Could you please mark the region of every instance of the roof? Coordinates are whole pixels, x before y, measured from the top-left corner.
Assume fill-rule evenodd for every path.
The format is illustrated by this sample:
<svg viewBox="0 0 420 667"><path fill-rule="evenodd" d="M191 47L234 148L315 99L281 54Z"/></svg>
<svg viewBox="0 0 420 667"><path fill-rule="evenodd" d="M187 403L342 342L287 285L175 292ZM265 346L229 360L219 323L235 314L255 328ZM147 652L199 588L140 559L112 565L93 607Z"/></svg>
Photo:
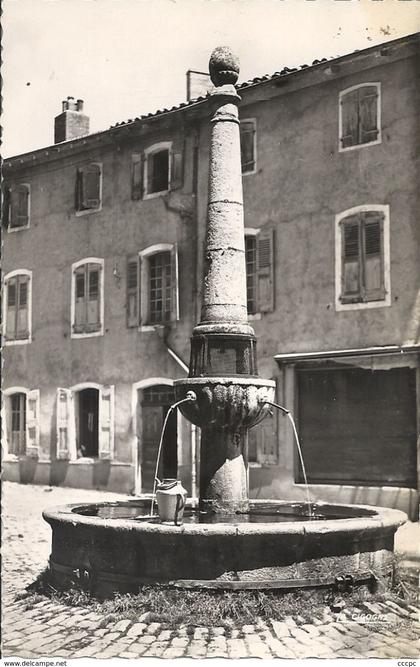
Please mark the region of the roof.
<svg viewBox="0 0 420 667"><path fill-rule="evenodd" d="M108 136L110 140L121 128L126 128L163 116L184 111L205 104L210 96L210 92L206 95L175 105L170 108L165 108L139 116L133 119L118 122L105 130L79 137L43 148L38 149L19 155L4 159L3 167L9 167L23 165L38 160L50 158L58 153L65 152L66 148L81 147L88 143ZM389 49L410 42L420 42L420 32L397 39L375 45L363 50L356 50L348 54L327 58L315 59L310 65L306 64L290 68L286 66L279 71L250 79L235 86L236 90L245 90L263 84L299 74L304 71L313 70L317 68L321 68L327 63L331 65L353 57L357 55L368 55L378 50Z"/></svg>

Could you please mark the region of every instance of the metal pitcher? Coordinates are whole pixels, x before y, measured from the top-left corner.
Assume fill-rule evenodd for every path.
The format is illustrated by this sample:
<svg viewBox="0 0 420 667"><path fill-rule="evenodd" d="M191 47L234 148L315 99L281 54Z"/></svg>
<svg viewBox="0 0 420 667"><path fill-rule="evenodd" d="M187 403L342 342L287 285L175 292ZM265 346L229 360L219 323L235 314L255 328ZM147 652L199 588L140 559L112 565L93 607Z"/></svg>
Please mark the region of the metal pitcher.
<svg viewBox="0 0 420 667"><path fill-rule="evenodd" d="M160 520L163 522L172 522L177 526L181 525L188 492L183 487L181 481L173 478L166 478L161 481L157 479L156 498Z"/></svg>

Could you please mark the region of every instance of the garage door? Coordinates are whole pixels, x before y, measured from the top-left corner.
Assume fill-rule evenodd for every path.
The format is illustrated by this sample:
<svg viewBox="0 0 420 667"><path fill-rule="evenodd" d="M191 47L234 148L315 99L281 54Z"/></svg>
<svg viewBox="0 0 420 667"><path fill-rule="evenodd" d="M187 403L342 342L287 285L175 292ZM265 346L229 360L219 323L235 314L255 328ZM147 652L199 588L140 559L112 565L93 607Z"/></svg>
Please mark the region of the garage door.
<svg viewBox="0 0 420 667"><path fill-rule="evenodd" d="M358 368L298 369L298 422L308 481L315 483L351 483L402 486L416 488L416 405L415 370L410 368L397 368L389 370L369 370Z"/></svg>

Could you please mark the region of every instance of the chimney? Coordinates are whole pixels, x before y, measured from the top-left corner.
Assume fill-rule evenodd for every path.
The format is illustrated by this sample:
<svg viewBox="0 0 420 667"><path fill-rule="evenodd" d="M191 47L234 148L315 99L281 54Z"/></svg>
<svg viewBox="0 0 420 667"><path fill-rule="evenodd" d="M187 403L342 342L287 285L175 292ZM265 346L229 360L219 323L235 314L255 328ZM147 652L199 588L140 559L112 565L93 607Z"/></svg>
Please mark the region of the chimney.
<svg viewBox="0 0 420 667"><path fill-rule="evenodd" d="M213 92L215 88L211 81L210 76L208 73L193 70L189 70L186 72L187 94L187 100L188 102L199 97L205 97L209 92Z"/></svg>
<svg viewBox="0 0 420 667"><path fill-rule="evenodd" d="M74 97L68 97L62 103L62 112L55 118L54 125L54 142L58 143L85 135L89 133L89 117L83 113L83 100L77 99L75 102Z"/></svg>

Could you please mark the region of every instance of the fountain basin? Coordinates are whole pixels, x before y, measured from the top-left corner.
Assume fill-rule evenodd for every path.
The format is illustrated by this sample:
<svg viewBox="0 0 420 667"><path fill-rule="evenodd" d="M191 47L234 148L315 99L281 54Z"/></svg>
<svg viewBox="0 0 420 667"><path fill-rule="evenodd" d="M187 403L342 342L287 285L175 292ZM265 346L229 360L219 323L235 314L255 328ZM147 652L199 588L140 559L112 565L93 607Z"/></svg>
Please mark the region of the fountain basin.
<svg viewBox="0 0 420 667"><path fill-rule="evenodd" d="M251 501L249 513L229 516L223 519L201 516L196 509L187 508L183 526L161 524L158 519L144 520L150 509L150 500L139 499L125 502L69 505L45 510L42 517L52 526L52 549L50 566L53 585L59 588L86 588L99 597L110 597L116 592L135 593L141 585L154 583L221 588L285 588L331 586L344 579L348 582L372 582L373 575L388 577L392 574L394 537L395 531L406 519L405 514L397 510L364 506L312 504L315 519L309 519L305 504L280 501Z"/></svg>

